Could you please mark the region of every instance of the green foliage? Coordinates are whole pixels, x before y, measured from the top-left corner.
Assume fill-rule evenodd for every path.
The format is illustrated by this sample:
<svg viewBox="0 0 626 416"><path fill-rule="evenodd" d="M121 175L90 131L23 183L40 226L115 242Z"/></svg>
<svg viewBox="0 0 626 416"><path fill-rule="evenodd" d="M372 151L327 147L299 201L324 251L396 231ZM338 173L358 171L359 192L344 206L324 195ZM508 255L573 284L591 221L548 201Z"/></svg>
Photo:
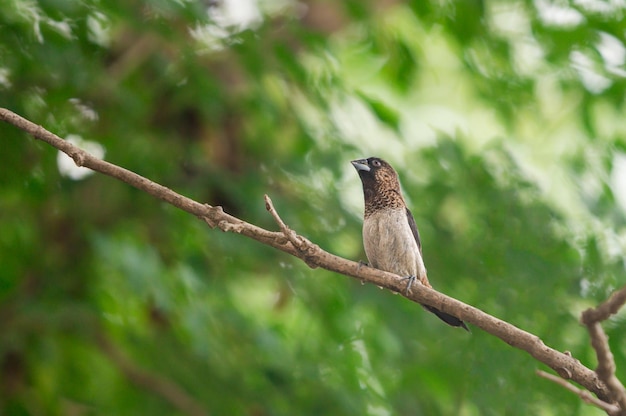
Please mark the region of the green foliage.
<svg viewBox="0 0 626 416"><path fill-rule="evenodd" d="M377 154L396 166L423 238L425 260L432 283L438 289L535 334L555 349L566 350L593 369L596 359L577 316L624 284L625 180L618 174L626 143L623 114L625 82L623 8L612 3L581 2L550 7L547 2L413 1L405 5L367 2L254 3L247 21L232 20L225 7L198 2L8 1L0 15L0 104L64 137L74 134L105 147L105 158L197 200L222 207L231 214L272 230L276 227L264 207L263 194L269 193L286 223L327 250L355 260L365 260L360 241L362 202L359 180L348 161ZM471 335L447 327L416 305L390 293L317 269L239 236L208 229L203 222L100 174L76 181L59 173L56 151L8 125L1 125L0 189L0 414L183 414L151 386L155 379L167 379L212 414L244 415L393 414L432 415L600 415L566 391L535 376L536 360L475 328ZM605 324L619 369L626 367L624 316L619 315ZM104 338L137 369L152 375L144 386L128 375L102 344Z"/></svg>

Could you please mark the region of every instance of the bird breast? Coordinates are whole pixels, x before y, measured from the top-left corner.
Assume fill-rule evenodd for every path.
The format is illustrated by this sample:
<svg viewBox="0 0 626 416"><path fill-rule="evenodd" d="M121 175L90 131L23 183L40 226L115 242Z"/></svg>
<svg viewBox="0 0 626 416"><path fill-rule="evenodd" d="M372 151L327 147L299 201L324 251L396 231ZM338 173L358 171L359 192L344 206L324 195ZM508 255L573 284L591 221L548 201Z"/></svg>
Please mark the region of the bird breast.
<svg viewBox="0 0 626 416"><path fill-rule="evenodd" d="M386 271L403 276L414 276L421 279L426 277L426 271L420 251L409 224L405 208L397 209L385 209L376 211L365 218L363 225L363 238L366 255L371 266Z"/></svg>

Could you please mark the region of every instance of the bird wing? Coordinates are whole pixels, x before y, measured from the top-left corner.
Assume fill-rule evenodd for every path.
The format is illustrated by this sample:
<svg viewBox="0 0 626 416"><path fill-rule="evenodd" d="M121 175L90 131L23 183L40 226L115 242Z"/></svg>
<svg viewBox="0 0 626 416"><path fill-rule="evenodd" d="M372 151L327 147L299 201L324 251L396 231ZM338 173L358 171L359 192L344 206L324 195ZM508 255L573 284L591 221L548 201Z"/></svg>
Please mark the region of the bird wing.
<svg viewBox="0 0 626 416"><path fill-rule="evenodd" d="M419 232L415 221L413 216L411 212L407 207L406 210L407 219L413 235L415 239L420 252L421 255L422 253L421 242Z"/></svg>

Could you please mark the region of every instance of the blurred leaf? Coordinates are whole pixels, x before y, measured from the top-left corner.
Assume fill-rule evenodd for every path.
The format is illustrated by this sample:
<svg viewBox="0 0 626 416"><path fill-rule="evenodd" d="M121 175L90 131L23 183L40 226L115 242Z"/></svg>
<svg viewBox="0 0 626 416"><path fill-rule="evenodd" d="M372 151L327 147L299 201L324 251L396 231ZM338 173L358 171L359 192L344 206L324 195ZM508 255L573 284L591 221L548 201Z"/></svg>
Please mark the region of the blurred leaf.
<svg viewBox="0 0 626 416"><path fill-rule="evenodd" d="M397 111L392 108L379 99L374 98L362 92L358 92L358 96L363 100L375 115L382 123L395 130L398 130L400 121L400 117Z"/></svg>

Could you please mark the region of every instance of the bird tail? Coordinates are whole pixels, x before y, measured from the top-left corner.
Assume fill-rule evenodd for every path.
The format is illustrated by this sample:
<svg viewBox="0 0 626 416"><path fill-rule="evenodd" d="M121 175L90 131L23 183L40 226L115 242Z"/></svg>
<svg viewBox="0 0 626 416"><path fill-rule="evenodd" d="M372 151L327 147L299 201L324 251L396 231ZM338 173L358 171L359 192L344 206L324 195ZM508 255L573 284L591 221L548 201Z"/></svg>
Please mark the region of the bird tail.
<svg viewBox="0 0 626 416"><path fill-rule="evenodd" d="M434 314L443 321L449 325L456 327L463 327L466 331L470 332L468 328L463 321L458 318L454 316L441 311L434 307L423 305L425 309L426 309Z"/></svg>

